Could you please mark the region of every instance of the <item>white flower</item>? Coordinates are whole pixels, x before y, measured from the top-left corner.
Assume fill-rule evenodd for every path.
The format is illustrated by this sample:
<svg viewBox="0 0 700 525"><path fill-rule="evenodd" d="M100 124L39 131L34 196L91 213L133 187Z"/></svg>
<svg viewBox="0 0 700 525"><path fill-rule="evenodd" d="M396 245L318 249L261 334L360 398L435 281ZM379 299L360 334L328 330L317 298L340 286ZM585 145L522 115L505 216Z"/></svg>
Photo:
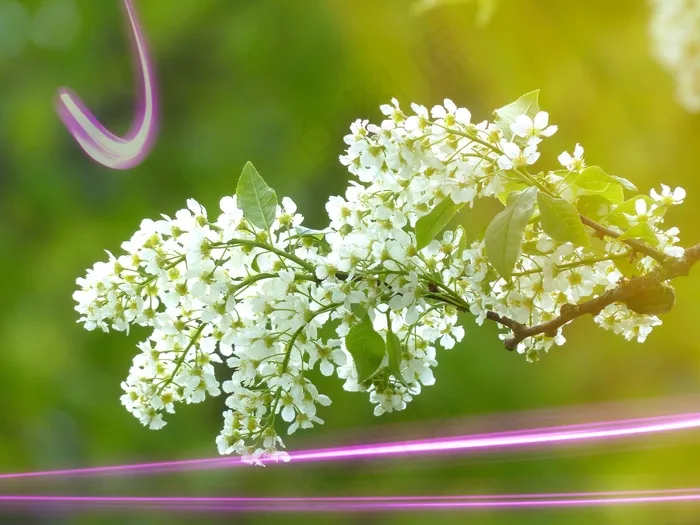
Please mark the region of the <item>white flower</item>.
<svg viewBox="0 0 700 525"><path fill-rule="evenodd" d="M575 303L579 302L580 299L591 296L595 282L593 271L590 267L583 266L583 267L572 269L561 273L556 281L558 289L566 294L569 299Z"/></svg>
<svg viewBox="0 0 700 525"><path fill-rule="evenodd" d="M697 0L651 0L650 32L652 41L652 49L657 59L666 70L675 78L676 86L676 98L688 111L695 112L700 111L700 70L698 66L700 55L697 36L700 31L700 7Z"/></svg>
<svg viewBox="0 0 700 525"><path fill-rule="evenodd" d="M450 349L454 348L456 342L458 342L462 340L465 334L464 327L451 325L448 324L442 331L442 335L439 342L442 347L446 349Z"/></svg>
<svg viewBox="0 0 700 525"><path fill-rule="evenodd" d="M516 136L527 139L529 143L538 143L541 141L540 137L548 137L553 135L557 130L557 126L552 125L548 125L549 116L547 112L540 111L532 118L525 114L517 116L515 120L511 125L511 129Z"/></svg>
<svg viewBox="0 0 700 525"><path fill-rule="evenodd" d="M345 353L338 346L334 348L330 346L331 340L327 346L315 345L309 349L309 367L314 367L317 361L321 372L324 376L330 376L334 373L336 363L340 366L344 365L346 361ZM339 345L339 341L336 340L336 344Z"/></svg>
<svg viewBox="0 0 700 525"><path fill-rule="evenodd" d="M408 117L405 124L405 129L410 132L425 129L429 125L430 119L429 113L426 107L413 103L411 107L415 114Z"/></svg>
<svg viewBox="0 0 700 525"><path fill-rule="evenodd" d="M461 124L465 126L469 124L471 120L471 112L465 108L458 108L454 102L449 99L444 99L444 106L437 105L432 108L431 113L433 118L444 122L448 127L457 123Z"/></svg>
<svg viewBox="0 0 700 525"><path fill-rule="evenodd" d="M682 203L686 196L686 191L681 187L677 187L672 192L669 186L661 184L661 194L657 193L655 189L651 189L650 195L653 200L661 204L670 206L674 205L678 205Z"/></svg>
<svg viewBox="0 0 700 525"><path fill-rule="evenodd" d="M633 214L622 213L628 220L631 226L634 226L641 223L654 223L659 219L654 214L657 208L657 206L653 204L649 206L647 205L647 201L639 197L635 202L635 213Z"/></svg>
<svg viewBox="0 0 700 525"><path fill-rule="evenodd" d="M450 193L450 197L455 204L466 203L472 203L472 202L476 196L476 190L472 184L466 184L453 187Z"/></svg>
<svg viewBox="0 0 700 525"><path fill-rule="evenodd" d="M498 157L498 166L503 170L508 170L526 165L534 164L540 156L535 144L531 144L521 150L519 146L513 142L503 141L500 145L503 155Z"/></svg>
<svg viewBox="0 0 700 525"><path fill-rule="evenodd" d="M563 153L559 155L558 160L562 166L566 168L571 171L580 171L584 169L586 165L584 159L583 160L584 151L583 147L576 143L573 156L567 152L563 152Z"/></svg>
<svg viewBox="0 0 700 525"><path fill-rule="evenodd" d="M303 216L296 213L297 207L295 203L288 197L283 197L280 208L277 213L276 222L278 226L284 230L298 226L303 222Z"/></svg>
<svg viewBox="0 0 700 525"><path fill-rule="evenodd" d="M659 240L659 244L658 248L662 250L663 253L671 257L680 258L685 255L685 250L681 246L677 246L677 244L680 240L678 236L680 230L676 227L673 227L664 232L658 232L657 237Z"/></svg>

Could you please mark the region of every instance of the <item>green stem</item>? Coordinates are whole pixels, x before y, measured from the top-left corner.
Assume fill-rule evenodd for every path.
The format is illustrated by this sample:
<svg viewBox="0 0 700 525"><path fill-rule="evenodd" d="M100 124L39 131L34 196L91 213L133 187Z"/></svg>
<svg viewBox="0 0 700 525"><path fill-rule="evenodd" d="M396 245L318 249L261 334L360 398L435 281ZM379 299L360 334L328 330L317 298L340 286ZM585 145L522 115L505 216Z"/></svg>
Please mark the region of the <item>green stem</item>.
<svg viewBox="0 0 700 525"><path fill-rule="evenodd" d="M623 254L604 257L583 259L579 261L560 265L554 264L555 268L559 271L563 271L589 265L595 264L600 262L611 261L628 258L632 252L627 252ZM516 273L512 273L512 277L522 277L543 272L543 269L539 268L531 270Z"/></svg>
<svg viewBox="0 0 700 525"><path fill-rule="evenodd" d="M444 295L436 293L427 294L428 297L436 299L451 305L463 311L468 311L470 305L460 296L452 290L440 280L426 274L423 277L431 284L438 288L443 290L447 297Z"/></svg>
<svg viewBox="0 0 700 525"><path fill-rule="evenodd" d="M280 276L278 274L270 273L261 273L244 279L236 284L236 291L243 288L262 280L274 278L278 278ZM294 277L294 281L308 281L317 282L318 280L315 276L306 274L295 273Z"/></svg>
<svg viewBox="0 0 700 525"><path fill-rule="evenodd" d="M167 265L162 268L165 271L169 270L186 260L185 256L178 256L172 263ZM151 275L148 279L136 284L140 287L143 287L149 284L153 281L158 278L158 275Z"/></svg>
<svg viewBox="0 0 700 525"><path fill-rule="evenodd" d="M263 242L238 239L234 239L226 243L214 243L211 245L215 247L226 246L248 246L260 248L270 252L294 262L312 274L315 274L315 267L311 264L293 254L289 253Z"/></svg>
<svg viewBox="0 0 700 525"><path fill-rule="evenodd" d="M513 168L514 172L519 175L524 182L531 184L535 186L543 192L553 197L557 196L542 184L531 174L526 170L522 171L517 168Z"/></svg>
<svg viewBox="0 0 700 525"><path fill-rule="evenodd" d="M173 382L175 376L179 370L185 359L188 352L193 346L206 325L204 324L200 326L192 337L188 345L182 353L178 358L176 362L176 366L168 380L161 385L157 392L158 396L162 392L165 387Z"/></svg>
<svg viewBox="0 0 700 525"><path fill-rule="evenodd" d="M290 360L293 347L296 340L310 321L320 314L331 310L339 306L344 303L333 303L318 310L313 313L312 317L296 330L292 335L286 346L284 352L285 356L281 366L282 368L280 375L285 374ZM275 393L275 396L271 406L270 416L272 420L270 422L266 427L273 426L276 418L276 411L282 391L280 386Z"/></svg>

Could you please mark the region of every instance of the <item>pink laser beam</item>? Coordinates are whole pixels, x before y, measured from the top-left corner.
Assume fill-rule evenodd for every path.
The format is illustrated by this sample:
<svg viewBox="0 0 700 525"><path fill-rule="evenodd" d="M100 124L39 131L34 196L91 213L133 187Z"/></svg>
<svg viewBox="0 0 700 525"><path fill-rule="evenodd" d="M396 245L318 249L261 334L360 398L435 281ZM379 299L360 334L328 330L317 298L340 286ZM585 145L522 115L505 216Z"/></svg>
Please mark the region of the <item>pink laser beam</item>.
<svg viewBox="0 0 700 525"><path fill-rule="evenodd" d="M131 29L133 47L137 57L138 101L135 119L130 130L123 139L106 130L75 93L66 88L59 89L56 105L59 116L69 132L87 154L95 161L107 167L120 170L132 168L142 162L152 148L157 131L157 121L158 107L155 84L155 77L148 54L146 42L139 24L132 0L124 0L125 10Z"/></svg>
<svg viewBox="0 0 700 525"><path fill-rule="evenodd" d="M302 461L334 460L364 457L389 456L424 453L433 453L459 451L474 449L487 449L540 444L549 444L621 437L696 428L700 427L700 412L681 419L664 422L650 423L649 419L656 420L660 418L641 418L635 425L618 427L618 422L612 422L610 427L590 430L561 431L561 428L545 429L519 435L494 435L482 437L467 437L438 440L430 440L407 443L393 443L373 445L367 445L301 452L290 455L293 460Z"/></svg>
<svg viewBox="0 0 700 525"><path fill-rule="evenodd" d="M615 438L691 429L700 427L700 412L663 416L533 429L455 437L330 448L303 450L290 455L295 462L343 460L355 458L383 457L508 448L541 444L553 444ZM96 467L0 474L0 481L53 476L65 476L138 473L174 470L205 469L232 467L241 465L239 458L216 457L199 459Z"/></svg>
<svg viewBox="0 0 700 525"><path fill-rule="evenodd" d="M84 507L91 508L109 506L167 510L283 512L298 511L302 512L377 511L497 508L536 508L596 506L607 505L694 502L700 501L700 488L647 491L589 492L546 494L514 494L492 495L369 497L317 497L313 498L293 497L282 498L246 497L182 497L80 496L4 495L0 495L0 506L42 505Z"/></svg>

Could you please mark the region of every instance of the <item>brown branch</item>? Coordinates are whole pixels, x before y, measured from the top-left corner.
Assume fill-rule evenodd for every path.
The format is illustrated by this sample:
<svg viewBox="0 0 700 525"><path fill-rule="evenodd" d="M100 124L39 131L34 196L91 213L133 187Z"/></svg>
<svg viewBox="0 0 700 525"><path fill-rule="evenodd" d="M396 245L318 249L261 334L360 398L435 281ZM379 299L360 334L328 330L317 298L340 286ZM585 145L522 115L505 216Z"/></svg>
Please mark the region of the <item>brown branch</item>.
<svg viewBox="0 0 700 525"><path fill-rule="evenodd" d="M693 265L700 261L700 243L685 251L684 258L665 258L661 267L646 275L633 278L625 282L595 298L576 305L566 304L561 307L559 316L547 322L532 326L527 326L491 311L487 312L487 318L512 330L513 335L504 341L504 346L509 350L514 350L520 342L535 335L544 334L549 337L556 336L558 329L578 317L588 314L595 316L610 304L628 301L658 288L662 282L679 277L688 275Z"/></svg>
<svg viewBox="0 0 700 525"><path fill-rule="evenodd" d="M667 258L662 252L646 244L635 239L624 239L620 242L623 242L638 252L653 258L663 264ZM581 222L585 225L593 229L602 236L607 236L613 238L617 238L621 235L615 231L600 224L592 220L585 216L580 215Z"/></svg>

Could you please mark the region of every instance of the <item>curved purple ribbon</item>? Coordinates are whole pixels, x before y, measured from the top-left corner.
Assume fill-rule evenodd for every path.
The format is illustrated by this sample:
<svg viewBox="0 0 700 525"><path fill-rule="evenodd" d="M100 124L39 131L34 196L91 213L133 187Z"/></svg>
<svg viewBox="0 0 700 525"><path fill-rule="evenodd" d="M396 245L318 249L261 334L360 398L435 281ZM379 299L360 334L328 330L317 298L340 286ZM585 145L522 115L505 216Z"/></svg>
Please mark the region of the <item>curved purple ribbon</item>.
<svg viewBox="0 0 700 525"><path fill-rule="evenodd" d="M130 130L124 138L114 135L105 128L82 102L78 96L69 89L61 88L56 102L58 114L68 130L84 151L94 160L107 167L115 169L128 169L140 164L151 150L157 131L157 100L155 91L155 78L148 55L146 43L139 25L132 0L124 0L126 13L132 32L133 47L137 57L137 74L139 78L138 95L138 103L135 120Z"/></svg>

